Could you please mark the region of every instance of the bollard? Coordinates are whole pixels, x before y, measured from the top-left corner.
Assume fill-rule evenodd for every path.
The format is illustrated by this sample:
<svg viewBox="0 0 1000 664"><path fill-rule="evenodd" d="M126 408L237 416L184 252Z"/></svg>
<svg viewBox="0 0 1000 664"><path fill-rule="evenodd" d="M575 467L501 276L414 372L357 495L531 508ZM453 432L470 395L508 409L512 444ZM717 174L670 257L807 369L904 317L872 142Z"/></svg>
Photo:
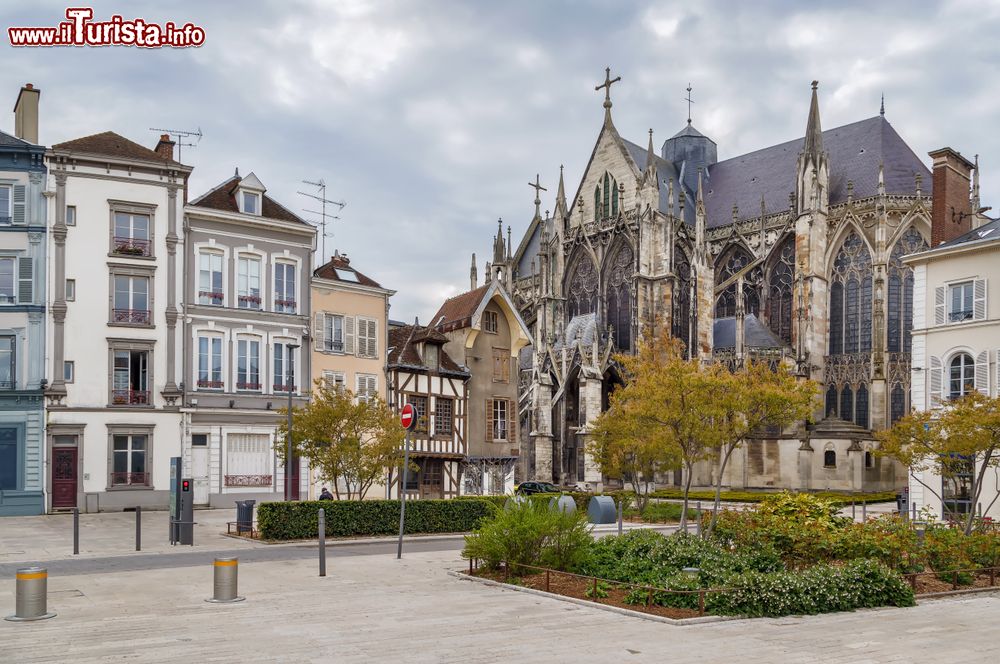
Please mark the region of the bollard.
<svg viewBox="0 0 1000 664"><path fill-rule="evenodd" d="M912 512L912 520L915 521L917 520L917 506L915 502L913 502L912 504L911 502Z"/></svg>
<svg viewBox="0 0 1000 664"><path fill-rule="evenodd" d="M696 504L696 535L700 537L702 533L702 510L700 500Z"/></svg>
<svg viewBox="0 0 1000 664"><path fill-rule="evenodd" d="M618 535L621 536L623 531L623 507L624 497L620 495L617 507L618 509L617 519L618 525Z"/></svg>
<svg viewBox="0 0 1000 664"><path fill-rule="evenodd" d="M5 618L5 620L15 622L41 620L54 617L56 613L47 611L47 569L38 567L16 569L16 589L15 614Z"/></svg>
<svg viewBox="0 0 1000 664"><path fill-rule="evenodd" d="M136 520L135 527L135 551L141 551L141 506L136 506L135 511Z"/></svg>
<svg viewBox="0 0 1000 664"><path fill-rule="evenodd" d="M238 558L216 558L214 562L214 597L204 600L213 603L231 603L245 600L245 597L238 596Z"/></svg>
<svg viewBox="0 0 1000 664"><path fill-rule="evenodd" d="M866 522L867 518L866 517L866 501L862 501L862 522Z"/></svg>
<svg viewBox="0 0 1000 664"><path fill-rule="evenodd" d="M325 510L321 507L318 512L318 530L319 552L319 577L326 577L326 555L325 532Z"/></svg>
<svg viewBox="0 0 1000 664"><path fill-rule="evenodd" d="M851 507L852 521L856 521L856 504L852 499Z"/></svg>
<svg viewBox="0 0 1000 664"><path fill-rule="evenodd" d="M73 555L79 555L79 509L75 507L73 509Z"/></svg>

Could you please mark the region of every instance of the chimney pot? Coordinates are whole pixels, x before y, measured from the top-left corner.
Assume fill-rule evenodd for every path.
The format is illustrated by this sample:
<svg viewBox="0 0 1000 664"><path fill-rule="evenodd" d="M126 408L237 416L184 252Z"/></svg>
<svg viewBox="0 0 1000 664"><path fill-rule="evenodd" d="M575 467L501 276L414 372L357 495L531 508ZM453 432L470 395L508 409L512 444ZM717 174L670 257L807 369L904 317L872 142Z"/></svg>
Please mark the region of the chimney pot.
<svg viewBox="0 0 1000 664"><path fill-rule="evenodd" d="M169 134L162 134L159 141L154 149L154 151L166 160L174 160L173 152L176 143L171 139Z"/></svg>
<svg viewBox="0 0 1000 664"><path fill-rule="evenodd" d="M971 173L974 165L955 150L946 147L928 153L933 160L932 183L932 213L931 246L936 246L956 238L972 229L972 211L970 207L970 193Z"/></svg>

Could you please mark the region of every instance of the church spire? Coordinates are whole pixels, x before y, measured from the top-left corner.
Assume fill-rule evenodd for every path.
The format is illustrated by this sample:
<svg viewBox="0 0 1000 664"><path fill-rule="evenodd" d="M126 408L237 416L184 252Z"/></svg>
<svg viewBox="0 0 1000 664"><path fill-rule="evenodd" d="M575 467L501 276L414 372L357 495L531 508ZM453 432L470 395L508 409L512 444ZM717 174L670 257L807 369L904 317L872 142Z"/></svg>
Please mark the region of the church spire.
<svg viewBox="0 0 1000 664"><path fill-rule="evenodd" d="M649 139L647 149L647 169L654 165L655 165L655 154L653 142L653 130L651 127L649 130Z"/></svg>
<svg viewBox="0 0 1000 664"><path fill-rule="evenodd" d="M818 81L812 81L812 94L803 150L806 155L818 155L823 151L822 136L817 89L818 85Z"/></svg>
<svg viewBox="0 0 1000 664"><path fill-rule="evenodd" d="M886 116L885 115L885 114L884 91L881 96L880 112L880 116L882 117Z"/></svg>
<svg viewBox="0 0 1000 664"><path fill-rule="evenodd" d="M534 219L540 219L540 206L541 202L540 197L540 191L546 191L548 190L540 185L540 179L538 174L536 174L536 179L534 183L529 182L529 187L535 188L535 200L534 198L535 212Z"/></svg>
<svg viewBox="0 0 1000 664"><path fill-rule="evenodd" d="M560 167L560 172L556 198L556 208L557 212L561 212L563 215L567 213L567 203L566 199L563 172L564 168L561 164Z"/></svg>
<svg viewBox="0 0 1000 664"><path fill-rule="evenodd" d="M476 254L472 253L471 265L470 272L470 290L476 290L478 282L478 278L476 260Z"/></svg>
<svg viewBox="0 0 1000 664"><path fill-rule="evenodd" d="M605 111L605 125L612 125L611 112L612 103L610 99L610 93L611 85L621 80L620 75L613 79L610 76L610 67L606 67L606 78L604 83L595 87L595 92L605 88L605 99L603 104Z"/></svg>

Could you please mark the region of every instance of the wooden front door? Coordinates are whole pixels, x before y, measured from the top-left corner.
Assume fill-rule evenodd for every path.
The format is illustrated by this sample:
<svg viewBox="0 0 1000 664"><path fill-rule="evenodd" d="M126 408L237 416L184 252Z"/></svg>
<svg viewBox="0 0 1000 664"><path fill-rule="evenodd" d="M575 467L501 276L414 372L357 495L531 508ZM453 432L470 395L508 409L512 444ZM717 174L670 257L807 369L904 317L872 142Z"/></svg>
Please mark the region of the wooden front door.
<svg viewBox="0 0 1000 664"><path fill-rule="evenodd" d="M420 479L420 498L437 499L443 498L443 460L429 458L423 460L421 464Z"/></svg>
<svg viewBox="0 0 1000 664"><path fill-rule="evenodd" d="M54 447L53 451L52 468L52 509L67 508L77 507L78 476L78 451L76 447Z"/></svg>

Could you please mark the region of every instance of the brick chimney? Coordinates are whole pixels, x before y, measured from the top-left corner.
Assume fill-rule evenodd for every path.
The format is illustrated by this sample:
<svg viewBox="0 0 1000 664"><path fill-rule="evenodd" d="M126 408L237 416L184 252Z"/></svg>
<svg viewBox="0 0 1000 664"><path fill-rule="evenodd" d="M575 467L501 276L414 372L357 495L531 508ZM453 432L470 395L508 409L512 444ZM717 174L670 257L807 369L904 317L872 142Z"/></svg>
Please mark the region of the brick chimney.
<svg viewBox="0 0 1000 664"><path fill-rule="evenodd" d="M159 141L154 149L155 152L165 159L170 160L174 159L173 153L175 142L171 140L169 134L162 134Z"/></svg>
<svg viewBox="0 0 1000 664"><path fill-rule="evenodd" d="M970 187L971 175L974 165L955 150L946 147L928 153L933 160L932 215L931 245L936 246L956 238L972 229L972 212L970 208Z"/></svg>
<svg viewBox="0 0 1000 664"><path fill-rule="evenodd" d="M27 83L20 91L14 108L15 120L15 136L30 143L38 144L38 125L39 119L38 112L39 106L40 90L34 88L33 84Z"/></svg>

